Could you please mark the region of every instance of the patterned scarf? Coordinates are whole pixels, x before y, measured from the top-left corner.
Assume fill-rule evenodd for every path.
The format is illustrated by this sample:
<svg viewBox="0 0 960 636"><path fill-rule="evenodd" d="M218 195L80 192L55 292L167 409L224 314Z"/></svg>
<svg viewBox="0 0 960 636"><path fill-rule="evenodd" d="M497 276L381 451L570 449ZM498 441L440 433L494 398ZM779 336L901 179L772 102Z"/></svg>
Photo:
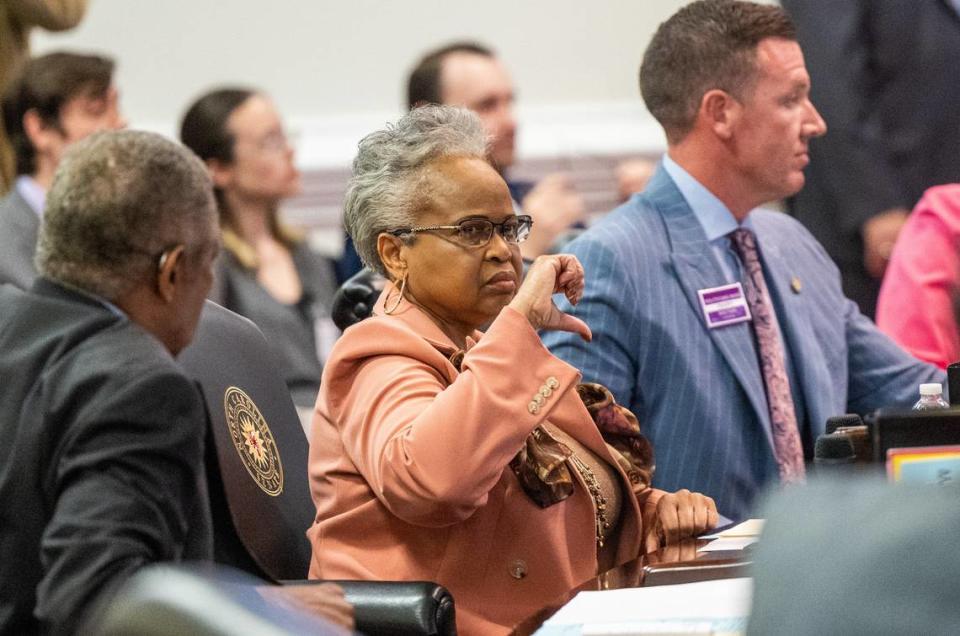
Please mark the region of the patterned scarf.
<svg viewBox="0 0 960 636"><path fill-rule="evenodd" d="M628 477L636 495L650 488L655 468L654 452L651 444L641 432L639 421L629 409L617 404L611 392L604 386L594 383L582 383L577 386L577 392L591 416L605 442L615 451L613 455ZM574 481L566 460L574 453L569 447L556 439L542 427L538 425L526 439L524 446L510 462L510 466L527 495L543 509L560 502L573 494ZM449 358L459 372L464 355L464 351L457 351Z"/></svg>

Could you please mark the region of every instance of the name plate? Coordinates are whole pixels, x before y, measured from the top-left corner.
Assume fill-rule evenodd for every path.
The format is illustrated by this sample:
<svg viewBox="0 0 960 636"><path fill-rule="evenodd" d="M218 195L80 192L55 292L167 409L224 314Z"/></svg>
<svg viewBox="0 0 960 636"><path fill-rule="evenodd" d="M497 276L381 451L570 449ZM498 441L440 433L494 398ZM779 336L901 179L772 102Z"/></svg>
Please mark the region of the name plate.
<svg viewBox="0 0 960 636"><path fill-rule="evenodd" d="M748 321L752 319L742 286L740 282L707 289L697 290L702 311L706 320L708 328L713 329Z"/></svg>
<svg viewBox="0 0 960 636"><path fill-rule="evenodd" d="M960 446L932 446L934 447L894 448L888 450L886 469L889 480L898 483L937 485L946 485L960 482Z"/></svg>

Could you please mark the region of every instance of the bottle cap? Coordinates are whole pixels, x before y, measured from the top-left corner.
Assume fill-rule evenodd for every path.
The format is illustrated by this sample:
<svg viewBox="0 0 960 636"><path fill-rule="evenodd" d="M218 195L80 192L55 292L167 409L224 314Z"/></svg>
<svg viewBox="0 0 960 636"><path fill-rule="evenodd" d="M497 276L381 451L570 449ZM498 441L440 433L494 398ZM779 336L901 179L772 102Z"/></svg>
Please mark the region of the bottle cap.
<svg viewBox="0 0 960 636"><path fill-rule="evenodd" d="M924 383L920 384L919 391L921 396L943 395L942 394L943 391L941 383Z"/></svg>

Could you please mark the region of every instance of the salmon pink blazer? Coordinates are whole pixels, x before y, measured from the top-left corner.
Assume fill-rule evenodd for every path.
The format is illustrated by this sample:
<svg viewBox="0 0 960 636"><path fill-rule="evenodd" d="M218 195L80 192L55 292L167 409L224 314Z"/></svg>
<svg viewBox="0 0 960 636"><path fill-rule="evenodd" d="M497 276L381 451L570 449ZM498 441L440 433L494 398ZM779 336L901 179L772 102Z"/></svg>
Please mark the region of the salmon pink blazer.
<svg viewBox="0 0 960 636"><path fill-rule="evenodd" d="M549 353L525 317L508 307L502 311L485 334L475 333L458 372L448 358L457 349L425 313L404 300L392 315L383 314L384 299L394 288L389 284L370 317L344 331L325 366L311 431L309 477L318 516L308 533L313 547L310 578L435 581L447 587L455 598L458 628L463 635L502 633L573 587L597 575L595 504L576 469L574 494L556 504L542 509L526 494L508 465L535 427L549 421L613 466L620 476L624 498L617 549L617 563L638 557L642 543L642 513L651 518L659 491L630 497L631 484L612 456L574 388L581 378L577 370ZM529 406L543 386L556 386L538 410Z"/></svg>

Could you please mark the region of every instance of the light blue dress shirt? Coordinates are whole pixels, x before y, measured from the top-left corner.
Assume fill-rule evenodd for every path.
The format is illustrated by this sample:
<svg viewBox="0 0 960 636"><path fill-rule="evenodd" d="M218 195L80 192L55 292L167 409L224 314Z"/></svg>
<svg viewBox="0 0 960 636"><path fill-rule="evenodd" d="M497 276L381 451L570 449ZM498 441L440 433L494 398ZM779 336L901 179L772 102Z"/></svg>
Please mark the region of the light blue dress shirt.
<svg viewBox="0 0 960 636"><path fill-rule="evenodd" d="M32 177L25 175L19 175L15 182L15 187L17 191L38 216L41 220L45 203L46 192Z"/></svg>
<svg viewBox="0 0 960 636"><path fill-rule="evenodd" d="M750 216L753 210L748 213L743 222L739 223L723 202L666 154L662 158L663 166L687 202L703 229L707 239L728 283L742 282L743 275L740 260L732 245L729 234L740 227L754 231ZM791 388L798 424L802 433L806 436L806 412L801 389L797 379L788 344L784 339L779 324L775 299L771 299L773 312L779 337L785 354L785 364ZM813 442L808 439L806 443Z"/></svg>

